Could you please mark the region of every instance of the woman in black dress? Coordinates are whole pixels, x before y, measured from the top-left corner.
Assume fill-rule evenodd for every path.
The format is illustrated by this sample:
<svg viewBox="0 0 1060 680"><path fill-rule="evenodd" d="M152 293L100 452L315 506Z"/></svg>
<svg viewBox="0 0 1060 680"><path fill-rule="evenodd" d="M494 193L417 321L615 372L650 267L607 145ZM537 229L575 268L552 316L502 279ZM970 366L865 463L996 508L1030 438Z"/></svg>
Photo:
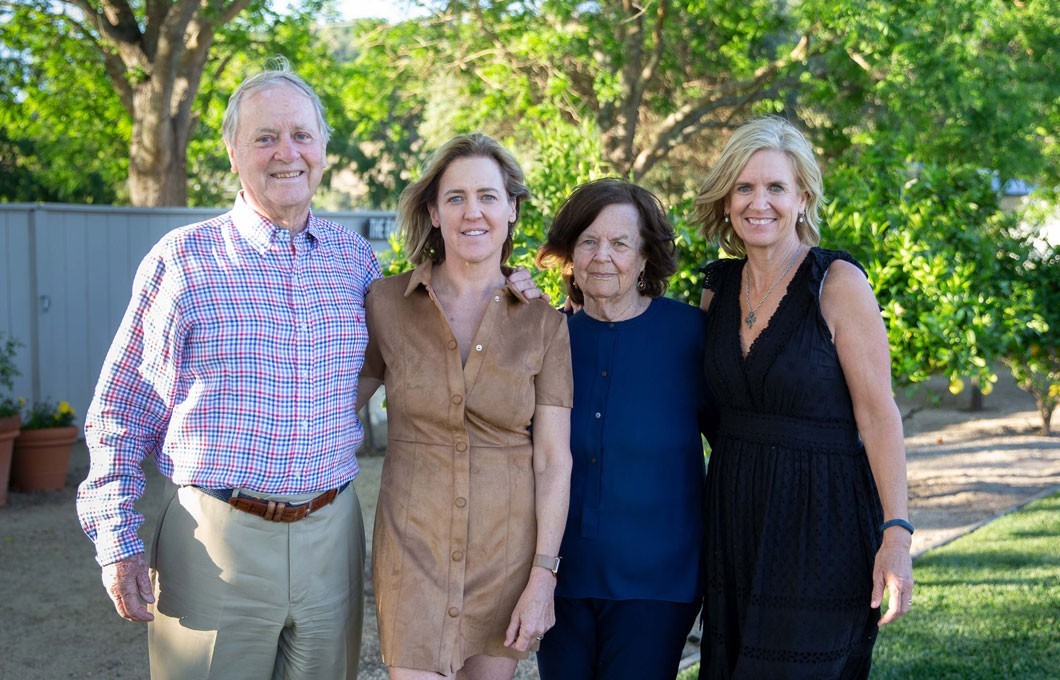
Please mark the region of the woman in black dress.
<svg viewBox="0 0 1060 680"><path fill-rule="evenodd" d="M705 621L700 678L867 678L877 629L903 615L910 607L913 583L910 550L912 526L908 521L905 455L900 415L892 397L889 348L880 310L861 266L847 253L818 248L817 209L822 196L820 172L809 144L797 129L779 118L753 119L734 133L696 198L696 215L705 235L732 257L708 264L702 306L707 314L706 376L721 405L719 433L709 461L705 506ZM885 590L889 596L887 613L879 616Z"/></svg>

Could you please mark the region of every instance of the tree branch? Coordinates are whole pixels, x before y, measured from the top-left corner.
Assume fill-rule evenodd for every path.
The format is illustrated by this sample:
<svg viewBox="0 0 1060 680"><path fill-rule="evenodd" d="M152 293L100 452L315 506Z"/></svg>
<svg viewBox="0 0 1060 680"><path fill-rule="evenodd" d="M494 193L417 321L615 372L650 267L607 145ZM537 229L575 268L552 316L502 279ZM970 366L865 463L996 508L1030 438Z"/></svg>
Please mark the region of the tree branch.
<svg viewBox="0 0 1060 680"><path fill-rule="evenodd" d="M642 177L676 145L705 127L705 119L717 110L730 107L737 111L767 95L763 91L779 73L793 64L807 61L811 55L809 47L810 38L817 28L812 26L789 53L758 68L749 79L741 80L731 79L711 90L702 97L681 107L665 118L654 135L654 139L636 157L629 168L636 178ZM771 92L778 90L775 83Z"/></svg>

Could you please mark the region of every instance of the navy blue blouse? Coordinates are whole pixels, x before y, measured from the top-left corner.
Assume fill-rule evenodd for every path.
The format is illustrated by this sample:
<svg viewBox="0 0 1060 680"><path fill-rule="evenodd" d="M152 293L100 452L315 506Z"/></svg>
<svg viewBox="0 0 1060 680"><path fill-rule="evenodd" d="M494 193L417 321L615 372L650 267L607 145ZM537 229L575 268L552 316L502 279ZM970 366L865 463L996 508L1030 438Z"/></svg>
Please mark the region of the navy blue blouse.
<svg viewBox="0 0 1060 680"><path fill-rule="evenodd" d="M705 315L697 308L668 298L655 298L643 315L616 323L594 320L583 311L569 317L574 384L571 442L573 461L570 509L561 551L562 560L556 595L569 598L632 599L690 602L700 598L701 508L705 472L701 433L707 434L715 409L704 378Z"/></svg>

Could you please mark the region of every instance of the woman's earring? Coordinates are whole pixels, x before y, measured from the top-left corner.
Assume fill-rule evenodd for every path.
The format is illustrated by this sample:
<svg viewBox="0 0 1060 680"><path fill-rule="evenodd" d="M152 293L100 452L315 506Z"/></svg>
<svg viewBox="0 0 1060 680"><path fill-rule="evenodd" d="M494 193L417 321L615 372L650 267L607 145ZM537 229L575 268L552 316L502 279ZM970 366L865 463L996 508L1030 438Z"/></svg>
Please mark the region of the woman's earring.
<svg viewBox="0 0 1060 680"><path fill-rule="evenodd" d="M730 216L728 212L724 213L724 222L728 224L729 222L730 224Z"/></svg>
<svg viewBox="0 0 1060 680"><path fill-rule="evenodd" d="M802 225L805 221L805 217L803 213L800 213L800 214L798 218L798 223Z"/></svg>
<svg viewBox="0 0 1060 680"><path fill-rule="evenodd" d="M639 292L643 294L647 288L647 284L644 278L644 272L642 271L638 277L637 288Z"/></svg>

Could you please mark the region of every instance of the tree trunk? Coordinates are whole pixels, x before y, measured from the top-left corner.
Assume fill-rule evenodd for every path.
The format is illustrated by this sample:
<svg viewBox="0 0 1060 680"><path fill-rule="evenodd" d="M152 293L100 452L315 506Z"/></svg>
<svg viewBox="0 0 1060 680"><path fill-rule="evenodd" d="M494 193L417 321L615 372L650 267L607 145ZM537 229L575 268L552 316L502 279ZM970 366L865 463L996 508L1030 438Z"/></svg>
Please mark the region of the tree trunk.
<svg viewBox="0 0 1060 680"><path fill-rule="evenodd" d="M1051 418L1055 407L1055 403L1050 403L1045 399L1040 398L1036 399L1040 416L1042 421L1039 433L1043 436L1049 436L1051 433Z"/></svg>
<svg viewBox="0 0 1060 680"><path fill-rule="evenodd" d="M971 379L971 383L969 411L974 412L978 412L983 410L983 394L980 388L980 378L974 375Z"/></svg>
<svg viewBox="0 0 1060 680"><path fill-rule="evenodd" d="M133 139L131 143L128 185L131 204L135 206L186 206L187 200L186 146L174 142L174 135L156 134L153 142L147 141L141 124L134 126Z"/></svg>

